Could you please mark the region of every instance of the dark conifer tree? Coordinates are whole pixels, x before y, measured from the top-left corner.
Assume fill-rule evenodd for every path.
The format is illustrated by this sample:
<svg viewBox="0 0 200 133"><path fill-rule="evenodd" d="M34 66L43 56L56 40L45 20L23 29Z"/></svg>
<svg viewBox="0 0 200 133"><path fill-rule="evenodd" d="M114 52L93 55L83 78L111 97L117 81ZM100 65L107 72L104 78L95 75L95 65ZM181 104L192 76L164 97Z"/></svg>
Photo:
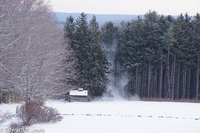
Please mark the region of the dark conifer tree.
<svg viewBox="0 0 200 133"><path fill-rule="evenodd" d="M158 21L159 17L155 11L151 12L150 10L145 16L144 20L145 36L145 49L144 54L146 61L145 61L147 65L147 78L147 92L146 96L149 97L154 97L154 92L157 92L154 90L157 90L157 86L152 85L155 81L152 80L157 78L153 76L157 76L157 71L155 71L159 65L160 56L160 52L159 48L161 44L161 37L159 33L159 28ZM153 86L155 87L152 87Z"/></svg>
<svg viewBox="0 0 200 133"><path fill-rule="evenodd" d="M174 97L174 87L171 86L174 86L170 84L174 84L174 79L173 81L171 77L170 79L170 64L171 64L170 59L172 59L171 54L172 56L171 52L172 46L173 46L175 42L173 28L173 24L171 24L169 28L164 34L162 38L163 39L162 41L164 45L164 49L167 51L166 58L166 73L167 81L167 85L166 90L167 88L167 94L165 96L166 98L170 98L173 99ZM171 74L175 76L175 73L174 72L172 73ZM173 59L175 60L174 57ZM175 67L174 68L175 70Z"/></svg>
<svg viewBox="0 0 200 133"><path fill-rule="evenodd" d="M66 38L66 39L70 44L73 48L75 44L75 43L74 40L75 42L74 38L75 40L74 36L75 38L74 34L75 30L75 25L74 18L71 16L69 16L66 20L66 22L64 28L64 38ZM71 40L67 40L67 38L69 39Z"/></svg>
<svg viewBox="0 0 200 133"><path fill-rule="evenodd" d="M114 26L113 22L109 21L111 22L106 22L101 28L101 34L102 32L101 37L101 42L102 42L107 46L112 45L113 43L116 39L118 31L118 27Z"/></svg>
<svg viewBox="0 0 200 133"><path fill-rule="evenodd" d="M87 15L83 13L82 13L78 19L77 18L76 23L73 22L73 18L71 17L67 18L67 21L65 27L65 37L70 39L70 42L75 53L78 61L77 69L79 72L79 77L75 80L77 80L77 84L84 88L89 90L90 97L93 98L97 96L101 96L105 91L106 84L108 81L107 75L109 68L109 64L106 57L105 52L99 42L100 40L100 33L98 24L96 21L96 17L94 16L90 23L91 24L88 24L87 19Z"/></svg>
<svg viewBox="0 0 200 133"><path fill-rule="evenodd" d="M192 23L193 30L192 31L192 43L194 47L195 45L196 51L196 64L195 62L196 66L196 70L194 70L195 76L194 80L195 82L194 88L197 88L194 90L192 90L194 99L199 99L200 95L200 93L199 88L200 88L199 84L199 80L200 76L199 77L200 71L199 73L200 69L200 14L197 14L194 18L193 22Z"/></svg>
<svg viewBox="0 0 200 133"><path fill-rule="evenodd" d="M91 59L91 68L90 73L91 71L91 75L90 77L92 81L90 89L90 94L93 96L100 96L104 93L106 89L106 85L108 81L107 74L109 73L109 69L110 65L106 57L106 55L105 51L100 43L100 32L98 23L96 22L96 18L94 15L92 19L90 22L89 26L90 36L91 42L90 43L92 48L92 52L90 57Z"/></svg>

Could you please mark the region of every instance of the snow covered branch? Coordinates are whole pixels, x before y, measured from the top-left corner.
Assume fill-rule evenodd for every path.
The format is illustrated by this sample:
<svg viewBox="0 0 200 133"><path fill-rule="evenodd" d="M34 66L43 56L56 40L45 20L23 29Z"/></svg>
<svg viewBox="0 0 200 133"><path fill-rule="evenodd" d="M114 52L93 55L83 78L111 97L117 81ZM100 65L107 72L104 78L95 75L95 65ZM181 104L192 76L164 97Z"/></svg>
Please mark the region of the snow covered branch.
<svg viewBox="0 0 200 133"><path fill-rule="evenodd" d="M2 76L0 79L0 91L3 89L21 94L26 102L36 101L46 100L44 99L57 95L65 94L68 87L66 83L67 77L73 78L73 66L74 62L73 60L64 65L63 61L67 58L70 57L72 53L67 46L68 44L63 41L63 31L59 28L55 19L50 12L49 6L45 4L42 0L4 0L0 2L2 12L0 12L0 72ZM66 69L70 69L70 73L68 75L65 71Z"/></svg>

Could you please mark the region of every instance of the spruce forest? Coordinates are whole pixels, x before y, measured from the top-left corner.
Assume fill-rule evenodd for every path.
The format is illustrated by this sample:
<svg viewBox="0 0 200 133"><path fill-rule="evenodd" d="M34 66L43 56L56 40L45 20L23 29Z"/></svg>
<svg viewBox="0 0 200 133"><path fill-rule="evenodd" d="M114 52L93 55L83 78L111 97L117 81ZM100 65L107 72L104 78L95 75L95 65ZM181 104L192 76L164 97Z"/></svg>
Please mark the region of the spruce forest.
<svg viewBox="0 0 200 133"><path fill-rule="evenodd" d="M143 16L139 16L135 19L129 22L121 22L120 24L116 24L113 22L107 22L100 27L96 21L95 15L88 24L86 14L82 13L78 19L76 20L71 16L67 18L64 29L66 38L72 48L77 59L77 64L76 69L79 73L74 82L77 85L89 89L90 95L93 97L101 96L105 93L108 93L106 86L109 82L113 82L113 88L117 88L120 79L124 78L124 74L128 79L126 85L118 92L126 98L135 95L137 95L142 98L154 98L177 99L199 99L200 95L199 75L200 67L200 14L193 16L189 16L187 13L174 17L170 15L167 16L159 15L154 11L150 11Z"/></svg>

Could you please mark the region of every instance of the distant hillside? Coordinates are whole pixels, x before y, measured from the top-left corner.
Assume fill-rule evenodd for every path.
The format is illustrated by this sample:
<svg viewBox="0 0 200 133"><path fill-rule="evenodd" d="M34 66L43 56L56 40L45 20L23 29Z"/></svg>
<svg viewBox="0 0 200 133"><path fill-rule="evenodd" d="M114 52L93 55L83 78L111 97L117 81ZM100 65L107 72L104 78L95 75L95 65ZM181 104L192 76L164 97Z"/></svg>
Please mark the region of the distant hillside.
<svg viewBox="0 0 200 133"><path fill-rule="evenodd" d="M112 21L113 23L118 24L123 21L129 21L133 19L137 18L138 15L122 15L102 14L102 15L100 14L87 14L88 20L89 22L92 19L93 15L95 15L97 19L97 21L99 24L100 25L101 25L108 21ZM57 18L59 23L64 23L67 17L71 16L69 15L73 16L76 20L80 15L80 13L67 13L55 12Z"/></svg>

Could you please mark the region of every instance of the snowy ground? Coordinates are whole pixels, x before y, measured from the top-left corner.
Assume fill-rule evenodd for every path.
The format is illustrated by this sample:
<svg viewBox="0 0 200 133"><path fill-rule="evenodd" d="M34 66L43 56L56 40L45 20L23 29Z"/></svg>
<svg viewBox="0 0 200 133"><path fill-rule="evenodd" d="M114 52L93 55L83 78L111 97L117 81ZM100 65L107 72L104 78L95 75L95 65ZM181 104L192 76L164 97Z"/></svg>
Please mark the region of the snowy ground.
<svg viewBox="0 0 200 133"><path fill-rule="evenodd" d="M62 101L48 101L46 105L56 108L62 114L64 119L61 122L53 124L39 124L32 126L30 131L34 131L38 130L38 133L56 133L119 133L200 133L200 104L196 103L182 103L160 102L153 102L131 101L115 101L99 102L101 101L94 102L82 103L76 102L70 103ZM15 112L16 105L0 105L0 110ZM4 133L9 123L5 123L0 126L0 133Z"/></svg>

